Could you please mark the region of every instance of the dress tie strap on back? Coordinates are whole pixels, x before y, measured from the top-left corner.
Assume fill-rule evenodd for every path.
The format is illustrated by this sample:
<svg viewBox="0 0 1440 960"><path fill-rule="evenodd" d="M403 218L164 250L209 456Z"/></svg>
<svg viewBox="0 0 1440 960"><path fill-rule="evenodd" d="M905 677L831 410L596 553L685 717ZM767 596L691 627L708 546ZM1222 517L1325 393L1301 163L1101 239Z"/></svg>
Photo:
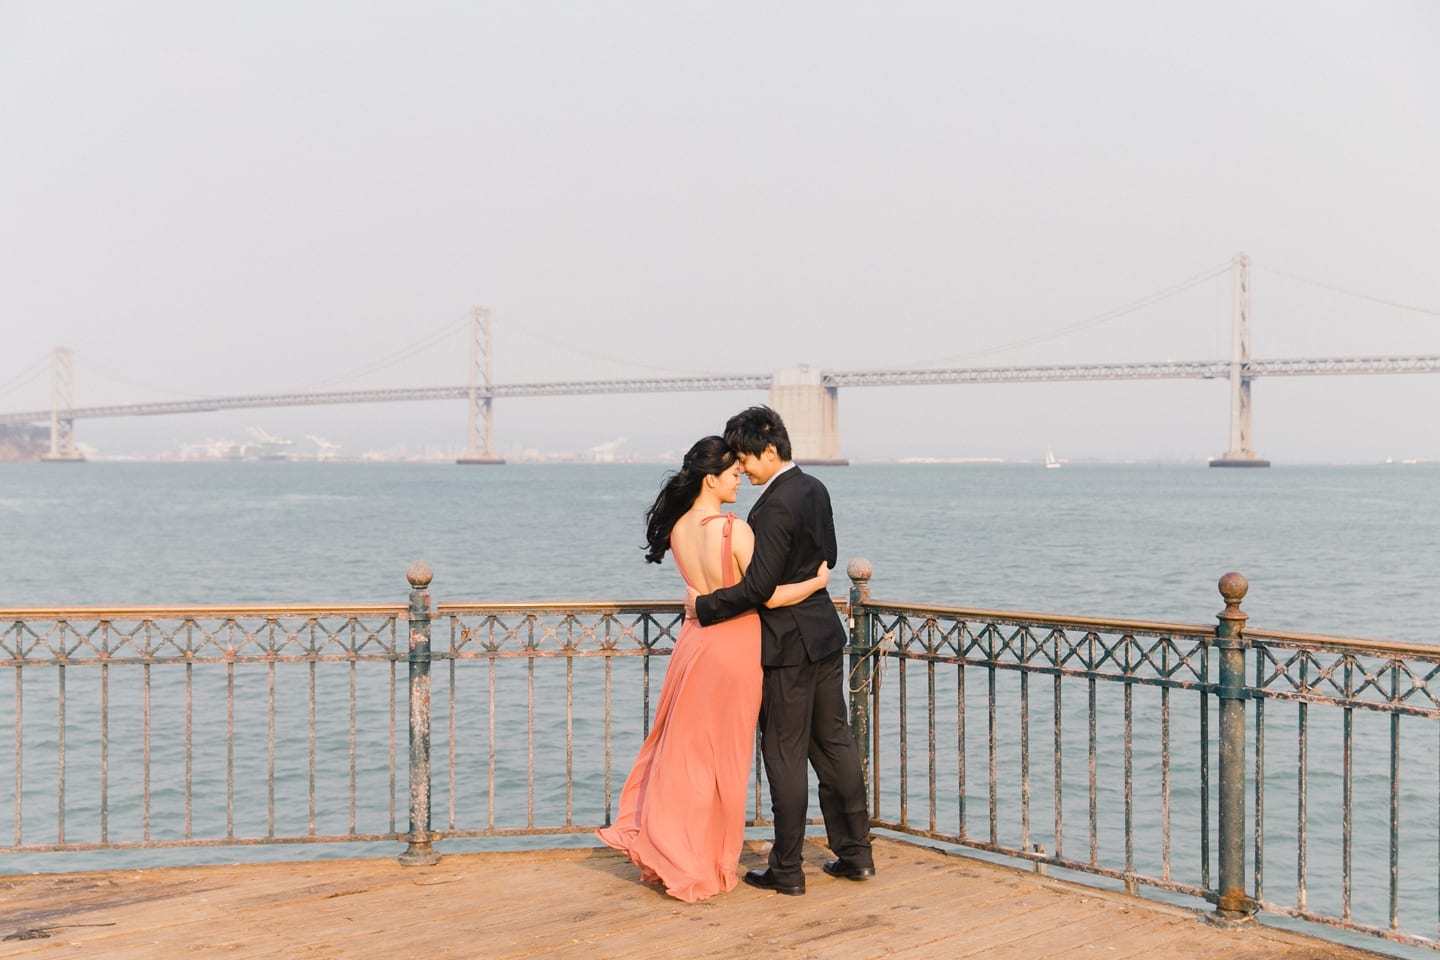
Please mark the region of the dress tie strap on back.
<svg viewBox="0 0 1440 960"><path fill-rule="evenodd" d="M731 536L735 515L727 512L723 512L703 518L700 522L702 526L714 520L723 518L725 523L722 538L721 562L722 570L722 587L727 587L735 585L734 570L734 565L731 560L732 554L732 545Z"/></svg>

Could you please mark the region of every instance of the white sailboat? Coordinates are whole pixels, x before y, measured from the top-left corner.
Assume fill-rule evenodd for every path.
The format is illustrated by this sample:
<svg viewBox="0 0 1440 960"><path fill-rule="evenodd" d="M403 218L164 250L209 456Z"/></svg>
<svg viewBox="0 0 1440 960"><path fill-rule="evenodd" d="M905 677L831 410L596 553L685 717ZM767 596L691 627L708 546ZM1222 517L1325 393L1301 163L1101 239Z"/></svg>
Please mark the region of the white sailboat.
<svg viewBox="0 0 1440 960"><path fill-rule="evenodd" d="M1061 464L1055 457L1051 449L1047 448L1045 464L1047 469L1056 469L1060 468Z"/></svg>

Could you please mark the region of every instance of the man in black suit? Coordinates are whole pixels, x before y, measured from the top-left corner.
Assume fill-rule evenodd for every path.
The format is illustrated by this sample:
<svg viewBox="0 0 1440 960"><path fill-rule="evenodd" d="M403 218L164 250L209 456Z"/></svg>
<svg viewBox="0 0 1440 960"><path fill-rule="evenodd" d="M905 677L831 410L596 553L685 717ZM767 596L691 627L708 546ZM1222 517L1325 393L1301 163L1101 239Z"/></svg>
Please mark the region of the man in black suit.
<svg viewBox="0 0 1440 960"><path fill-rule="evenodd" d="M820 590L797 605L766 609L764 602L779 584L797 582L812 576L822 561L832 568L838 558L832 511L827 487L792 463L790 441L781 417L769 407L756 405L729 419L724 437L753 485L766 487L747 517L756 537L752 560L741 583L696 598L686 606L706 626L758 608L762 625L763 694L760 714L761 748L772 801L775 835L767 870L750 870L743 879L750 885L788 895L804 894L803 851L809 796L807 761L814 767L829 846L838 858L823 864L827 875L860 881L874 876L864 784L858 754L848 723L843 658L846 634L827 591Z"/></svg>

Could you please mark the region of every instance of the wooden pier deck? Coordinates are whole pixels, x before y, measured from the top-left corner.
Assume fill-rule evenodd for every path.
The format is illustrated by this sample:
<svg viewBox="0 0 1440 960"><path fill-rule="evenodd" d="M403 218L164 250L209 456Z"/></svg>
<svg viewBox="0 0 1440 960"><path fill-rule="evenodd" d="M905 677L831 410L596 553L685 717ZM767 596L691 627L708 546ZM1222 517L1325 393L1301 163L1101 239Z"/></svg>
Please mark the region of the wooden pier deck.
<svg viewBox="0 0 1440 960"><path fill-rule="evenodd" d="M104 958L108 960L170 960L183 957L306 960L393 960L431 958L638 960L652 958L823 958L827 960L1086 957L1257 960L1371 960L1378 955L1258 924L1225 930L1200 921L1198 912L1078 885L893 839L876 840L878 877L863 884L829 878L818 869L828 853L819 845L807 849L808 894L789 898L739 885L732 893L690 906L638 881L638 872L620 855L606 848L446 855L435 867L401 867L393 857L40 875L0 875L0 958ZM742 867L764 865L760 845L746 849Z"/></svg>

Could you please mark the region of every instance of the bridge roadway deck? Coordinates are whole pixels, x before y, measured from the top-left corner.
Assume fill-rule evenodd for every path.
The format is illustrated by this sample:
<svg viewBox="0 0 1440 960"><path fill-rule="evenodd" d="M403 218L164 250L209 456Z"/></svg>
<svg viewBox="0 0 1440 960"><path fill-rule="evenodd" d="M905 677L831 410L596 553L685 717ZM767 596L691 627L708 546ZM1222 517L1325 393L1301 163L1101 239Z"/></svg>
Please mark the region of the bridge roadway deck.
<svg viewBox="0 0 1440 960"><path fill-rule="evenodd" d="M0 877L0 957L136 959L185 957L386 960L405 958L614 958L824 958L828 960L1076 957L1259 960L1360 960L1378 955L1258 924L1225 930L1200 921L1195 911L1077 885L892 839L876 840L878 876L864 884L827 878L819 869L827 851L816 845L807 849L808 894L789 898L739 885L732 893L689 906L641 883L629 861L606 848L446 855L435 867L402 867L392 857ZM741 866L764 865L761 847L750 845Z"/></svg>

